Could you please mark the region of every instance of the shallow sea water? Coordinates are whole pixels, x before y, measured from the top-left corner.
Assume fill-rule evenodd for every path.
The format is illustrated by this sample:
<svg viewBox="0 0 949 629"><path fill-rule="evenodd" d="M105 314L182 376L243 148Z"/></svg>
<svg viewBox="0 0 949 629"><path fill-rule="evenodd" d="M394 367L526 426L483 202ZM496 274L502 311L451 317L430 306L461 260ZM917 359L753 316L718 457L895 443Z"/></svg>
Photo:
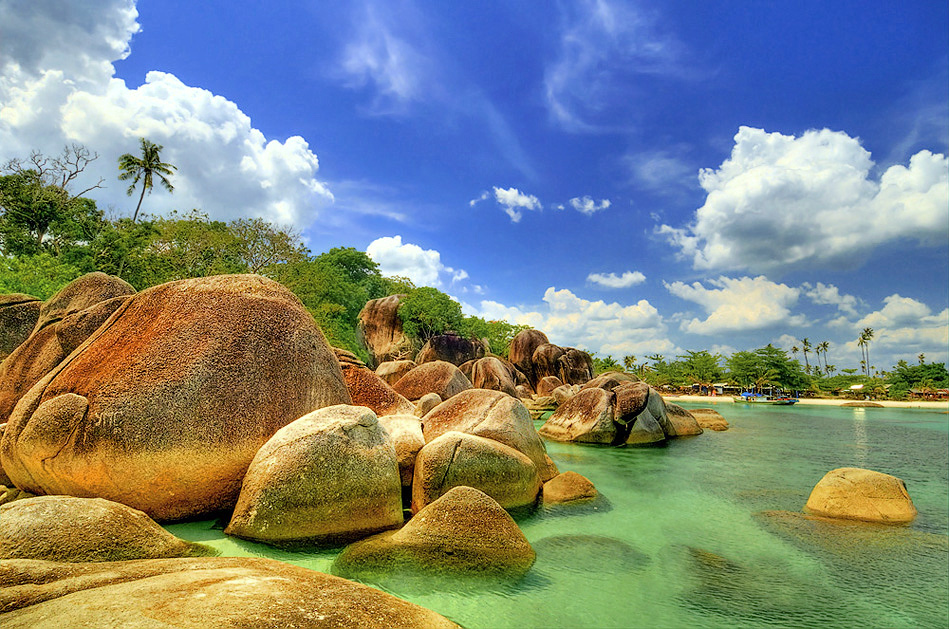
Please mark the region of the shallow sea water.
<svg viewBox="0 0 949 629"><path fill-rule="evenodd" d="M548 452L562 471L573 470L592 480L605 499L582 510L540 511L517 520L538 554L529 576L518 583L481 589L450 582L370 584L439 612L467 627L934 627L949 627L949 414L915 409L876 409L805 406L760 408L722 402L715 407L732 424L729 431L676 440L662 447L612 448L547 442ZM864 467L902 477L920 514L910 526L891 527L806 520L799 515L812 488L827 471L839 467ZM174 535L213 546L227 556L264 556L327 572L338 551L289 552L224 536L218 522L206 521L166 526Z"/></svg>

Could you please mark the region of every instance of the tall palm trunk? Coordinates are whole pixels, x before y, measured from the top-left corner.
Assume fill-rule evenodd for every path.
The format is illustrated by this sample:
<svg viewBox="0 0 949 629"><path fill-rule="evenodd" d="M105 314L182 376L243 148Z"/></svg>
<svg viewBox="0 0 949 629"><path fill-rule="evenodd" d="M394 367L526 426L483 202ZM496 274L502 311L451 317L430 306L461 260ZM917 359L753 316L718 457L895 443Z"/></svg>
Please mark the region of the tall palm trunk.
<svg viewBox="0 0 949 629"><path fill-rule="evenodd" d="M135 211L133 215L132 221L133 225L136 222L138 214L144 198L147 187L143 182L142 190Z"/></svg>

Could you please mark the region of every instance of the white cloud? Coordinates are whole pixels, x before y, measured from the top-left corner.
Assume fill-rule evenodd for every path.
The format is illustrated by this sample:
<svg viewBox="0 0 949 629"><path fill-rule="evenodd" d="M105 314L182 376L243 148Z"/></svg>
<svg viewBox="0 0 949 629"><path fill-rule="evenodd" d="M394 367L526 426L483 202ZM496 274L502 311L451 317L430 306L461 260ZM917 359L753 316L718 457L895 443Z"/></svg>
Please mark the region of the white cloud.
<svg viewBox="0 0 949 629"><path fill-rule="evenodd" d="M390 237L382 237L370 242L365 251L379 266L380 271L383 275L408 277L416 286L427 286L442 288L447 284L453 285L467 279L470 275L464 270L446 266L441 262L441 255L438 251L430 249L426 250L415 244L403 243L401 235ZM476 293L480 293L482 289L476 285L471 288ZM467 292L466 286L461 292Z"/></svg>
<svg viewBox="0 0 949 629"><path fill-rule="evenodd" d="M840 132L811 130L797 137L742 126L736 135L731 156L717 169L702 169L699 182L708 194L704 205L696 211L693 222L683 229L664 225L659 229L699 269L748 269L757 271L828 266L852 266L860 263L878 244L901 239L912 239L926 245L945 243L949 233L949 159L923 150L912 157L908 167L897 165L885 170L878 183L869 178L873 162L858 140Z"/></svg>
<svg viewBox="0 0 949 629"><path fill-rule="evenodd" d="M514 223L519 222L522 216L522 210L540 211L542 206L539 200L536 196L521 193L518 189L514 188L505 189L494 187L493 190L496 201L508 215Z"/></svg>
<svg viewBox="0 0 949 629"><path fill-rule="evenodd" d="M594 283L606 288L628 288L643 283L646 279L645 275L638 271L627 271L618 277L615 273L604 274L600 273L592 273L588 275L587 281Z"/></svg>
<svg viewBox="0 0 949 629"><path fill-rule="evenodd" d="M644 188L665 194L676 194L684 188L694 188L697 183L697 169L693 167L683 158L668 150L647 152L637 152L626 157L626 161L635 183ZM679 152L684 151L685 147L680 147Z"/></svg>
<svg viewBox="0 0 949 629"><path fill-rule="evenodd" d="M667 327L655 307L644 299L626 307L616 302L592 301L582 299L569 290L550 287L544 292L544 305L537 309L510 307L494 301L483 300L478 307L467 306L468 312L489 320L502 319L514 324L529 325L544 332L553 343L617 357L632 354L660 353L672 354L681 350L666 337Z"/></svg>
<svg viewBox="0 0 949 629"><path fill-rule="evenodd" d="M840 294L838 287L817 282L816 286L812 286L808 283L804 283L801 287L805 292L806 296L810 298L813 303L820 305L836 305L839 311L854 316L858 315L856 308L859 302L854 295Z"/></svg>
<svg viewBox="0 0 949 629"><path fill-rule="evenodd" d="M569 202L573 208L580 212L589 216L599 211L605 210L611 206L611 201L607 199L603 199L598 203L588 196L585 196L581 198L572 198Z"/></svg>
<svg viewBox="0 0 949 629"><path fill-rule="evenodd" d="M127 56L132 33L137 32L135 2L114 0L100 3L70 3L68 11L49 1L0 5L0 21L5 27L0 50L0 160L26 156L33 149L57 155L65 143L78 142L101 156L87 170L88 179L104 178L107 188L89 193L102 207L115 206L121 214L130 214L135 201L125 196L125 185L117 181L117 158L123 153L137 151L139 136L164 146L162 160L178 165L173 196L158 190L143 203L144 212L162 213L171 209L199 207L215 219L259 216L276 223L305 227L315 219L318 209L333 201L332 193L315 178L320 163L303 138L295 136L283 142L267 139L236 104L206 90L186 85L171 74L149 71L142 86L132 89L115 77L112 62Z"/></svg>
<svg viewBox="0 0 949 629"><path fill-rule="evenodd" d="M743 277L738 279L723 277L707 281L710 285L718 288L707 288L698 282L688 285L682 282L663 283L669 292L683 299L699 304L709 314L705 320L694 318L681 321L681 330L692 333L706 335L756 330L779 326L801 326L805 321L803 316L791 314L790 308L797 303L800 293L799 289L769 281L763 276L753 278Z"/></svg>
<svg viewBox="0 0 949 629"><path fill-rule="evenodd" d="M864 328L872 328L875 334L870 344L871 364L880 369L887 369L901 359L914 363L918 353L925 353L931 362L946 362L949 354L949 308L934 314L929 306L915 299L894 294L884 298L884 307L851 324L852 339L846 346L853 353L859 353L856 342L857 337Z"/></svg>

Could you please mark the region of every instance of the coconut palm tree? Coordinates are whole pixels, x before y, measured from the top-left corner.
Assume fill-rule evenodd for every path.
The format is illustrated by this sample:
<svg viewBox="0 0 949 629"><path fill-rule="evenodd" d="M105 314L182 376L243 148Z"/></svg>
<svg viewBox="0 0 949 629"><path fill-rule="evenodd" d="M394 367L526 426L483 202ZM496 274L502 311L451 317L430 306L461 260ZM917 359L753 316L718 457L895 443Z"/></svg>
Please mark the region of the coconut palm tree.
<svg viewBox="0 0 949 629"><path fill-rule="evenodd" d="M815 351L818 353L818 360L822 352L824 359L824 371L826 375L827 369L827 352L829 348L829 342L823 341L818 344Z"/></svg>
<svg viewBox="0 0 949 629"><path fill-rule="evenodd" d="M858 341L858 344L863 346L864 357L866 368L866 374L869 378L870 372L869 349L869 344L874 336L874 332L872 328L868 327L862 331Z"/></svg>
<svg viewBox="0 0 949 629"><path fill-rule="evenodd" d="M808 338L801 339L801 350L803 354L805 362L805 372L809 374L810 372L810 368L807 357L808 352L812 350L811 344Z"/></svg>
<svg viewBox="0 0 949 629"><path fill-rule="evenodd" d="M144 138L140 138L141 150L141 158L128 153L121 155L118 160L120 172L118 179L124 181L131 179L132 181L127 190L127 195L131 196L139 182L142 181L142 187L139 200L132 218L132 223L136 220L146 192L150 193L153 187L155 178L171 194L174 189L168 178L178 168L172 164L160 161L160 153L164 146L155 144Z"/></svg>

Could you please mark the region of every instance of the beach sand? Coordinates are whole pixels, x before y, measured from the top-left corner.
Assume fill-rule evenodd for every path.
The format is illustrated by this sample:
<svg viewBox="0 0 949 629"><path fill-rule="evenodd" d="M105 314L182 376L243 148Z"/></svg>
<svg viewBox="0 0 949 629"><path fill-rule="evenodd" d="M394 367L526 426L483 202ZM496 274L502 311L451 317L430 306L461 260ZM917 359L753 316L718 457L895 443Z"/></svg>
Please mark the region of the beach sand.
<svg viewBox="0 0 949 629"><path fill-rule="evenodd" d="M915 400L907 401L873 400L876 403L889 408L914 408L945 411L949 413L949 401L919 401ZM684 402L713 405L720 404L734 404L734 400L729 396L668 395L663 395L664 400L675 403ZM818 398L800 398L799 404L808 405L841 406L846 402L861 401L859 400Z"/></svg>

